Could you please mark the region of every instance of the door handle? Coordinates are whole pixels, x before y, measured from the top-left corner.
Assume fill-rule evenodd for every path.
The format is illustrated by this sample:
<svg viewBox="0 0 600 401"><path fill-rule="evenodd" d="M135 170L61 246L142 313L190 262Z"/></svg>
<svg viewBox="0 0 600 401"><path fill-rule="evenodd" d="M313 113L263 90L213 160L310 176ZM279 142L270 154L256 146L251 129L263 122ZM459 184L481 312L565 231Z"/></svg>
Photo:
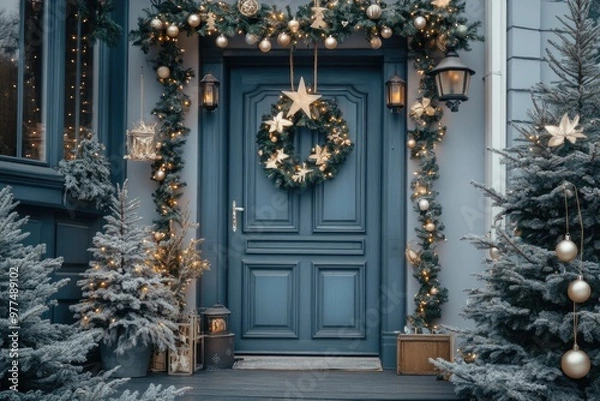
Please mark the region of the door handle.
<svg viewBox="0 0 600 401"><path fill-rule="evenodd" d="M237 212L243 212L245 208L241 207L238 207L235 200L233 200L232 205L232 231L235 232L237 231Z"/></svg>

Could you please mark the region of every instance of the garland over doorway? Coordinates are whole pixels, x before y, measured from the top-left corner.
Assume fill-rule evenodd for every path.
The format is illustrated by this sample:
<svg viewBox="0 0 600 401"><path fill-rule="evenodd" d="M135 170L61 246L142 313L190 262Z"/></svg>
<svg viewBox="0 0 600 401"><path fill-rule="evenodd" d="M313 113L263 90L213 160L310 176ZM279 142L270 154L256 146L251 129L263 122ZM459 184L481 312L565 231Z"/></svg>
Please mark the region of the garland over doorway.
<svg viewBox="0 0 600 401"><path fill-rule="evenodd" d="M161 121L157 146L158 160L152 164L152 176L159 184L153 195L159 217L156 223L159 230L169 233L171 222L180 220L180 208L177 202L185 185L181 178L184 162L182 154L189 130L184 123L184 115L192 103L184 90L195 72L184 66L184 50L179 43L178 36L196 34L206 37L214 37L217 47L227 48L229 38L242 34L249 46L257 46L260 52L269 53L273 41L284 47L305 45L313 48L319 46L332 49L356 32L363 32L369 45L375 49L381 47L384 40L394 36L407 38L410 52L419 77L417 101L410 108L410 115L415 125L408 133L407 143L412 159L419 163L411 183L414 210L418 215L420 226L415 228L420 243L407 247L406 253L421 287L415 297L416 310L408 321L417 329L433 329L433 320L442 316L440 307L447 299L447 291L437 279L440 268L436 251L438 241L444 240L441 210L434 184L439 177L439 169L434 148L443 138L447 129L440 123L444 112L438 104L435 83L427 73L433 69L449 47L458 50L470 50L470 41L483 40L478 34L479 22L469 23L464 14L465 2L453 0L398 0L394 2L363 0L345 0L315 1L299 6L296 14L288 7L286 11L273 6L262 4L257 0L241 0L231 4L204 0L200 2L189 0L152 0L152 6L138 22L138 30L132 32L134 43L147 53L155 49L154 67L163 92L152 113Z"/></svg>

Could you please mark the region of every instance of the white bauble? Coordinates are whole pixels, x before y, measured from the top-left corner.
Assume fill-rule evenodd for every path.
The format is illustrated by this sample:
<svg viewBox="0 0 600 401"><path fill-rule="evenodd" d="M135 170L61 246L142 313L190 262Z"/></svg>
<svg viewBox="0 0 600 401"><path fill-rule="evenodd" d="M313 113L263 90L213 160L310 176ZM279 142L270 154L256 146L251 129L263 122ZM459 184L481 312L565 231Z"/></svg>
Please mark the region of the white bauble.
<svg viewBox="0 0 600 401"><path fill-rule="evenodd" d="M585 281L584 281L582 276L578 276L580 277L569 284L568 291L568 295L571 300L576 303L584 303L590 298L591 294L591 288L589 284Z"/></svg>
<svg viewBox="0 0 600 401"><path fill-rule="evenodd" d="M164 79L169 78L170 74L170 70L169 67L165 66L161 66L157 68L156 73L159 78Z"/></svg>
<svg viewBox="0 0 600 401"><path fill-rule="evenodd" d="M414 18L413 23L416 29L421 30L426 27L427 21L423 16L418 16Z"/></svg>
<svg viewBox="0 0 600 401"><path fill-rule="evenodd" d="M334 49L337 47L338 43L337 39L331 35L326 38L324 43L326 48L329 49Z"/></svg>
<svg viewBox="0 0 600 401"><path fill-rule="evenodd" d="M188 24L192 27L196 27L200 25L201 19L199 15L197 14L190 14L187 19Z"/></svg>
<svg viewBox="0 0 600 401"><path fill-rule="evenodd" d="M284 32L278 35L277 40L278 44L283 47L287 47L290 45L291 41L291 36Z"/></svg>
<svg viewBox="0 0 600 401"><path fill-rule="evenodd" d="M576 346L571 350L567 351L563 356L561 360L561 367L564 373L569 377L575 379L579 379L585 377L588 373L590 371L591 365L590 359L586 353L582 351Z"/></svg>
<svg viewBox="0 0 600 401"><path fill-rule="evenodd" d="M565 234L565 239L559 242L556 247L556 252L557 256L561 261L565 262L569 262L575 259L578 253L578 250L576 245L570 238L569 234Z"/></svg>
<svg viewBox="0 0 600 401"><path fill-rule="evenodd" d="M377 35L370 40L370 44L373 49L379 49L382 45L381 37L380 39Z"/></svg>
<svg viewBox="0 0 600 401"><path fill-rule="evenodd" d="M259 49L264 53L266 53L270 51L272 46L270 41L268 40L270 39L264 38L259 44Z"/></svg>
<svg viewBox="0 0 600 401"><path fill-rule="evenodd" d="M215 41L216 45L220 48L226 48L228 45L228 38L224 35L222 34L218 36Z"/></svg>
<svg viewBox="0 0 600 401"><path fill-rule="evenodd" d="M150 23L151 28L154 30L161 30L163 27L163 22L158 18L153 18Z"/></svg>
<svg viewBox="0 0 600 401"><path fill-rule="evenodd" d="M257 35L249 33L248 32L245 36L245 43L251 46L255 45L259 41L259 37Z"/></svg>
<svg viewBox="0 0 600 401"><path fill-rule="evenodd" d="M380 18L382 14L382 10L380 6L377 4L372 4L367 8L366 12L367 16L369 19L376 20Z"/></svg>
<svg viewBox="0 0 600 401"><path fill-rule="evenodd" d="M383 27L382 27L380 32L381 36L385 39L389 39L393 34L393 30L389 27L385 26Z"/></svg>
<svg viewBox="0 0 600 401"><path fill-rule="evenodd" d="M169 37L174 38L178 36L179 34L179 29L177 25L170 25L167 29L167 31L166 32Z"/></svg>

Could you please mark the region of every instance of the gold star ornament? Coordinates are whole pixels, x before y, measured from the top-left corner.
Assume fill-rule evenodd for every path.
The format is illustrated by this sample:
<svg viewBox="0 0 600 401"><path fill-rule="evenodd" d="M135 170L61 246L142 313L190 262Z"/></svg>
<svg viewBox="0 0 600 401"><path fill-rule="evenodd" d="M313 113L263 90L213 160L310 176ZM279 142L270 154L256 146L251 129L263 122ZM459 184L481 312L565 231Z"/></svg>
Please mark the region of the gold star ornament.
<svg viewBox="0 0 600 401"><path fill-rule="evenodd" d="M310 104L322 97L321 95L312 95L307 93L303 77L301 77L297 92L289 91L282 91L286 96L290 98L293 102L287 114L288 117L296 114L300 110L304 111L305 114L310 118L312 118L310 108Z"/></svg>
<svg viewBox="0 0 600 401"><path fill-rule="evenodd" d="M265 121L265 124L269 126L269 133L271 133L277 131L278 133L282 133L285 128L286 127L291 126L294 124L292 122L287 119L286 120L283 116L283 112L279 112L272 120Z"/></svg>
<svg viewBox="0 0 600 401"><path fill-rule="evenodd" d="M578 128L580 116L576 115L573 120L570 120L567 113L565 113L562 118L558 126L547 125L545 128L552 136L548 142L548 146L555 147L562 145L566 138L570 143L574 144L578 138L586 138L581 128Z"/></svg>
<svg viewBox="0 0 600 401"><path fill-rule="evenodd" d="M309 159L314 160L316 165L321 165L326 163L329 159L331 155L328 151L326 147L321 148L318 144L315 148L315 152L308 157Z"/></svg>

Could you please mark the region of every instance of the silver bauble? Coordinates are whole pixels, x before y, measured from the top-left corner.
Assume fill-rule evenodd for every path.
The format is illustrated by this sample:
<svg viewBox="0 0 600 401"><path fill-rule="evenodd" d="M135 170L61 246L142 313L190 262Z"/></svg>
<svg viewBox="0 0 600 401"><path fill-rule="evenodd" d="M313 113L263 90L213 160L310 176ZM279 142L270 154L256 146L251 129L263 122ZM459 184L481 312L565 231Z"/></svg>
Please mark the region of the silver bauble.
<svg viewBox="0 0 600 401"><path fill-rule="evenodd" d="M366 13L366 14L369 19L376 20L380 18L382 13L382 11L381 7L377 4L372 4L367 8Z"/></svg>
<svg viewBox="0 0 600 401"><path fill-rule="evenodd" d="M170 25L167 29L167 31L166 32L169 37L174 38L178 36L179 34L179 29L177 25Z"/></svg>
<svg viewBox="0 0 600 401"><path fill-rule="evenodd" d="M280 34L279 34L277 38L277 41L279 45L283 47L287 47L290 45L291 41L291 36L284 32Z"/></svg>
<svg viewBox="0 0 600 401"><path fill-rule="evenodd" d="M163 28L163 22L158 18L153 18L150 23L151 28L155 30L159 30Z"/></svg>
<svg viewBox="0 0 600 401"><path fill-rule="evenodd" d="M370 40L370 44L373 49L379 49L382 45L381 37L380 39L377 35Z"/></svg>
<svg viewBox="0 0 600 401"><path fill-rule="evenodd" d="M197 14L190 14L187 19L188 24L192 27L196 27L200 25L201 19L199 15Z"/></svg>
<svg viewBox="0 0 600 401"><path fill-rule="evenodd" d="M576 303L584 303L590 298L591 294L591 288L589 284L585 281L584 281L582 276L578 276L580 277L569 284L568 291L568 295L571 300Z"/></svg>
<svg viewBox="0 0 600 401"><path fill-rule="evenodd" d="M565 262L569 262L575 259L578 253L577 245L570 239L570 235L566 233L565 239L559 242L556 247L556 252L557 256L561 261Z"/></svg>
<svg viewBox="0 0 600 401"><path fill-rule="evenodd" d="M416 29L421 30L426 27L427 21L423 16L418 16L414 18L413 23Z"/></svg>
<svg viewBox="0 0 600 401"><path fill-rule="evenodd" d="M288 22L288 28L289 28L291 32L295 33L299 31L300 26L299 22L295 19L293 19Z"/></svg>
<svg viewBox="0 0 600 401"><path fill-rule="evenodd" d="M432 232L435 231L436 227L435 224L431 223L427 223L424 225L424 229L428 232Z"/></svg>
<svg viewBox="0 0 600 401"><path fill-rule="evenodd" d="M468 29L466 25L461 24L456 27L456 35L459 37L463 38L466 36Z"/></svg>
<svg viewBox="0 0 600 401"><path fill-rule="evenodd" d="M160 169L156 171L155 175L155 179L158 181L163 181L165 179L166 175L165 171Z"/></svg>
<svg viewBox="0 0 600 401"><path fill-rule="evenodd" d="M264 38L259 44L259 49L264 53L266 53L270 51L272 46L270 41L268 40L270 39Z"/></svg>
<svg viewBox="0 0 600 401"><path fill-rule="evenodd" d="M569 377L575 379L579 379L585 377L589 372L591 367L591 363L589 358L587 354L579 349L576 344L573 349L568 351L562 356L561 363L561 367L564 373Z"/></svg>
<svg viewBox="0 0 600 401"><path fill-rule="evenodd" d="M168 78L170 75L170 71L169 67L165 66L161 66L157 68L156 73L159 78L164 79Z"/></svg>
<svg viewBox="0 0 600 401"><path fill-rule="evenodd" d="M257 35L249 33L248 32L245 36L245 43L251 46L255 45L259 41L259 37Z"/></svg>
<svg viewBox="0 0 600 401"><path fill-rule="evenodd" d="M388 39L393 35L393 31L390 27L384 26L383 28L382 26L380 33L383 38Z"/></svg>
<svg viewBox="0 0 600 401"><path fill-rule="evenodd" d="M337 46L338 42L336 38L330 35L326 38L324 43L326 48L329 49L335 49Z"/></svg>
<svg viewBox="0 0 600 401"><path fill-rule="evenodd" d="M252 17L256 15L259 9L259 4L257 0L240 0L238 4L238 8L241 14L247 17Z"/></svg>
<svg viewBox="0 0 600 401"><path fill-rule="evenodd" d="M418 203L419 209L422 211L426 211L428 210L430 206L430 202L426 199L420 199Z"/></svg>
<svg viewBox="0 0 600 401"><path fill-rule="evenodd" d="M415 139L411 138L410 137L407 141L407 146L409 149L413 149L415 148L417 144Z"/></svg>
<svg viewBox="0 0 600 401"><path fill-rule="evenodd" d="M220 48L226 48L228 45L228 38L224 35L222 34L218 36L215 41L216 45Z"/></svg>

